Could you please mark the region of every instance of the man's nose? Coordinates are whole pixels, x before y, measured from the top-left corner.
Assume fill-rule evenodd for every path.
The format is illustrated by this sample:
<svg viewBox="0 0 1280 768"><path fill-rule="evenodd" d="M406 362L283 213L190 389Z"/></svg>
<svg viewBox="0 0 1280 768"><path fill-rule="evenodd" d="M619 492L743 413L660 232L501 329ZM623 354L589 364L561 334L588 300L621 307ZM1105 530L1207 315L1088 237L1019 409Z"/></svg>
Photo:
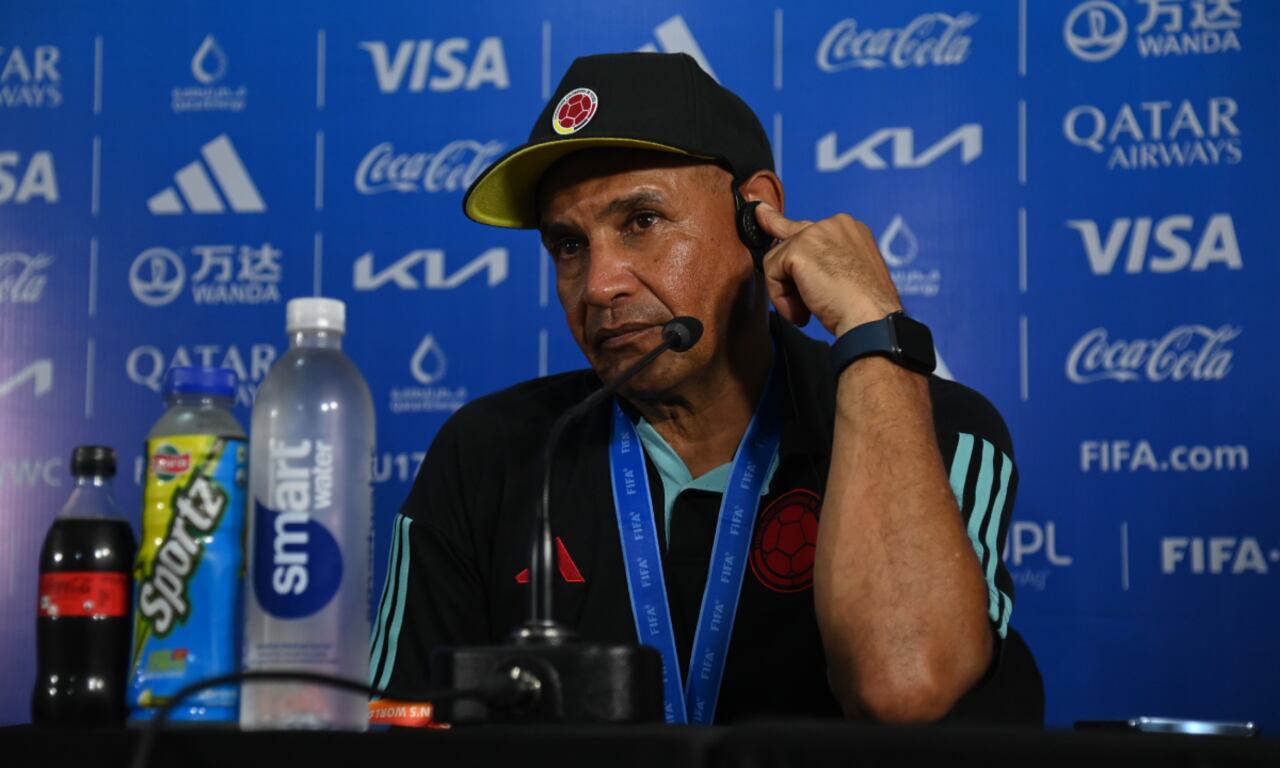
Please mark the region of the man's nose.
<svg viewBox="0 0 1280 768"><path fill-rule="evenodd" d="M633 268L634 264L631 256L621 244L609 238L593 239L584 290L586 303L601 306L607 306L618 299L634 292L637 283Z"/></svg>

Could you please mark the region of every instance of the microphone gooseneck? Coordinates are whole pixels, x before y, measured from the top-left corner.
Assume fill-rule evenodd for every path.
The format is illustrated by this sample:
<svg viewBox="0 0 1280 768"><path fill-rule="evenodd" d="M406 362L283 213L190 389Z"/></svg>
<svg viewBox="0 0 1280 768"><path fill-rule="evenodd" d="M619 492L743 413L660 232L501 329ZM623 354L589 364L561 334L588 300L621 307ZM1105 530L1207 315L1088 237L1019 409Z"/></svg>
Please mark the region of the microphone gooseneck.
<svg viewBox="0 0 1280 768"><path fill-rule="evenodd" d="M550 494L552 461L562 434L569 422L612 395L622 386L666 351L684 352L693 347L701 337L704 325L695 318L681 315L666 323L662 330L662 342L629 367L579 403L564 412L552 426L544 449L542 494L534 525L530 569L530 620L516 632L517 638L524 641L554 641L564 636L564 632L556 627L552 612L554 541L550 525Z"/></svg>

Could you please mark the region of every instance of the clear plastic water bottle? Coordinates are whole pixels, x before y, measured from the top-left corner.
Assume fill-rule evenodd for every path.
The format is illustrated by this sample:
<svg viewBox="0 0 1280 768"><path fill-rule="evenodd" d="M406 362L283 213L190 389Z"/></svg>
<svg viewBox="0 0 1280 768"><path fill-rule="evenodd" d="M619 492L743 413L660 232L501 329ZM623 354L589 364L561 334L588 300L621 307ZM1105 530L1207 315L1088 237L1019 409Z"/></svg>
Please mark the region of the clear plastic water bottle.
<svg viewBox="0 0 1280 768"><path fill-rule="evenodd" d="M375 434L375 417L370 392L362 376L340 347L345 328L345 304L329 298L292 299L286 307L290 350L273 367L256 395L250 433L250 554L244 661L246 670L301 670L326 673L362 681L368 678L368 658L372 500L372 462ZM312 684L246 683L241 694L241 726L247 728L331 728L365 730L368 719L368 697Z"/></svg>

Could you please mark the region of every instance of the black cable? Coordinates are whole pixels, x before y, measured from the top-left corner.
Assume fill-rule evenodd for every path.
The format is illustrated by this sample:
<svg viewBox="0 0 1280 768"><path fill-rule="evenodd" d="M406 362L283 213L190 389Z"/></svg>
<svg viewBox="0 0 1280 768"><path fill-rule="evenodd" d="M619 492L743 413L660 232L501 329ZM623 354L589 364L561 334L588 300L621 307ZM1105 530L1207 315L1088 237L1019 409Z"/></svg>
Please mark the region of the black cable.
<svg viewBox="0 0 1280 768"><path fill-rule="evenodd" d="M448 689L417 691L398 691L394 689L380 689L360 681L315 672L278 670L280 671L246 671L208 678L190 684L180 689L161 706L157 710L140 737L130 764L132 768L146 768L157 737L169 721L170 714L180 703L192 695L206 689L239 682L271 681L286 681L311 683L368 695L413 702L435 702L464 698L483 699L490 695L490 691L478 689Z"/></svg>

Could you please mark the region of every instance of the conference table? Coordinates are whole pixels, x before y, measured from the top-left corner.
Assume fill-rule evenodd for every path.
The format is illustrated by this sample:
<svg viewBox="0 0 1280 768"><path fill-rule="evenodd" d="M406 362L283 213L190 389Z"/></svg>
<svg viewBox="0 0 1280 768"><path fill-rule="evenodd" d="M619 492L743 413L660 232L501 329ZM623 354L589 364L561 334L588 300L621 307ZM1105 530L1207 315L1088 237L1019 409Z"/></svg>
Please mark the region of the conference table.
<svg viewBox="0 0 1280 768"><path fill-rule="evenodd" d="M813 766L893 766L907 764L998 766L1086 766L1090 768L1152 766L1280 766L1280 740L1101 732L1048 731L951 725L920 727L867 726L834 722L789 722L770 721L721 727L492 725L444 730L397 730L363 733L304 731L248 732L208 730L173 730L159 735L149 766L257 768L309 768L313 766L422 766L500 766L507 768L542 765L630 768ZM0 727L0 765L93 768L127 767L140 734L129 730L47 730L26 726Z"/></svg>

